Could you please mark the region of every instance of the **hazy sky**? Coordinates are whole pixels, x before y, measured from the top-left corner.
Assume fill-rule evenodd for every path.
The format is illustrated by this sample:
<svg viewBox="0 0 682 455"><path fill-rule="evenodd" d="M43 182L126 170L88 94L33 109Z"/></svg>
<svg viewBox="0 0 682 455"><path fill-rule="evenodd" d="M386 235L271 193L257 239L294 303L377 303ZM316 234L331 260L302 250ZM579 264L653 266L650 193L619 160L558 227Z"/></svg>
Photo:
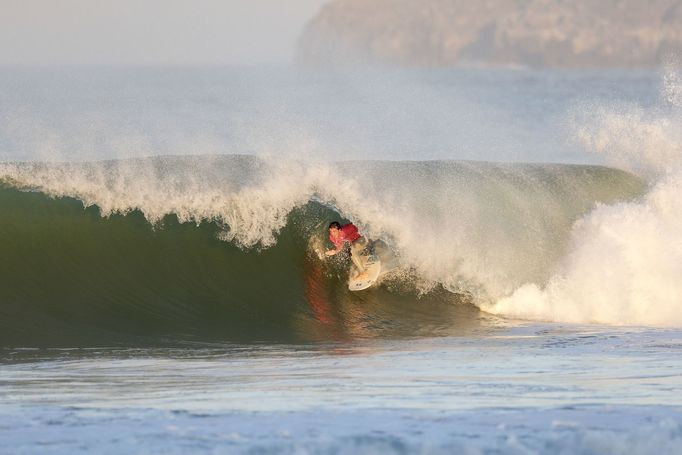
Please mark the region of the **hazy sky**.
<svg viewBox="0 0 682 455"><path fill-rule="evenodd" d="M326 0L0 0L0 65L141 64L242 64L287 62L291 60L296 39L306 21L314 15Z"/></svg>

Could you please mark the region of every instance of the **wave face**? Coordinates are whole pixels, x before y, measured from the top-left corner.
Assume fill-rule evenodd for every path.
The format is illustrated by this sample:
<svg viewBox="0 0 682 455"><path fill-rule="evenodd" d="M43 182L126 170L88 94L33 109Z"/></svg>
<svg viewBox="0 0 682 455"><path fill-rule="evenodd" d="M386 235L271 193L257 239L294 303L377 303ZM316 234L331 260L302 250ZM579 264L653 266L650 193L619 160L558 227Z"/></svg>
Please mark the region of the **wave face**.
<svg viewBox="0 0 682 455"><path fill-rule="evenodd" d="M487 317L475 308L509 295L526 282L543 282L551 277L556 263L568 252L573 223L599 204L625 203L645 193L645 182L629 173L598 166L504 164L447 161L307 163L242 156L191 156L60 164L8 163L1 165L0 218L2 269L0 276L0 335L3 345L17 346L196 341L288 341L450 334L478 328ZM350 293L346 288L348 262L341 258L321 260L318 252L325 246L326 225L333 219L353 220L369 238L384 240L399 258L399 268L384 277L381 287L362 293Z"/></svg>

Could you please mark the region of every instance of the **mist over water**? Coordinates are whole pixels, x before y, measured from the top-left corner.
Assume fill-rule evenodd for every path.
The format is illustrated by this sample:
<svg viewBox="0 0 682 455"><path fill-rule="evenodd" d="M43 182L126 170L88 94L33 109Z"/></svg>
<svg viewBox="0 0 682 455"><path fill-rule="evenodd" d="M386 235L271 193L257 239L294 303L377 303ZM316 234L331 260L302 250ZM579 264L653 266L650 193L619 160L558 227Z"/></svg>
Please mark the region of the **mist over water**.
<svg viewBox="0 0 682 455"><path fill-rule="evenodd" d="M380 70L320 72L274 66L266 67L189 68L5 69L0 73L0 156L6 159L65 161L106 159L163 155L218 154L252 154L312 160L382 159L467 159L474 160L590 163L595 159L574 144L567 114L575 103L586 101L654 103L657 98L658 75L650 72L585 72L449 70Z"/></svg>

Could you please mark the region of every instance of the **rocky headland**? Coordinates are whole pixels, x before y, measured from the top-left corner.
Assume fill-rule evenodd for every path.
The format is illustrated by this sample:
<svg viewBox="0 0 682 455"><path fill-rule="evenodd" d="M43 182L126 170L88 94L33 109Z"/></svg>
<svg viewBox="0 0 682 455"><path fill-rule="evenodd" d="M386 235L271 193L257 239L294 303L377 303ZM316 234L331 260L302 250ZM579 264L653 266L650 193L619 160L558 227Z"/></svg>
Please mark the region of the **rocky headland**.
<svg viewBox="0 0 682 455"><path fill-rule="evenodd" d="M412 66L477 66L569 68L652 67L672 55L682 55L682 0L330 0L308 24L299 39L296 58L299 63L317 65L339 65L371 62Z"/></svg>

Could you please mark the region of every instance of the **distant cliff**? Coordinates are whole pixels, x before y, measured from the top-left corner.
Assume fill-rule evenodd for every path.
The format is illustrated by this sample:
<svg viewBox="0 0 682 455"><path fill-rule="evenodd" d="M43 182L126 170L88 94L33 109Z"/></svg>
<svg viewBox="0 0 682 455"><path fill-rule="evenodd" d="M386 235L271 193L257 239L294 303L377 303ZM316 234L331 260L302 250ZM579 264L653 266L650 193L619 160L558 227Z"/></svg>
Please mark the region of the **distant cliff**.
<svg viewBox="0 0 682 455"><path fill-rule="evenodd" d="M330 0L307 25L298 42L297 61L306 64L349 64L368 61L414 66L440 66L463 65L553 67L648 67L656 65L666 55L676 53L682 55L682 0Z"/></svg>

